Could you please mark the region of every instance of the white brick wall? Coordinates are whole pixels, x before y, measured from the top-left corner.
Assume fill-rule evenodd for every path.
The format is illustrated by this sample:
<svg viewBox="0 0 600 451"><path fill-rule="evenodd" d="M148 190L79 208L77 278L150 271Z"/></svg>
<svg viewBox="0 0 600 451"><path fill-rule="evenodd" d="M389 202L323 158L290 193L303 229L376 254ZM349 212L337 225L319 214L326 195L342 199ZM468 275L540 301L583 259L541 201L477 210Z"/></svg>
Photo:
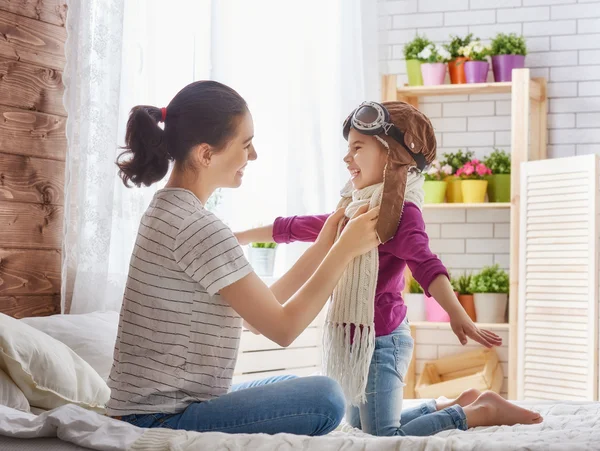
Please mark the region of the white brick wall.
<svg viewBox="0 0 600 451"><path fill-rule="evenodd" d="M380 66L381 73L395 73L399 75L399 83L407 82L402 46L418 32L437 42L449 41L449 34L464 34L472 32L486 41L497 32L517 32L525 35L529 51L526 62L536 76L545 76L548 80L549 111L548 120L548 157L560 157L600 152L600 1L554 0L419 0L393 1L379 0L381 24L380 37L382 51ZM506 268L508 264L509 210L441 210L426 210L425 217L433 249L454 273L479 269L479 265L497 262ZM510 151L510 124L511 104L509 95L430 97L421 99L421 108L431 119L438 137L439 154L461 148L473 151L481 159L496 146Z"/></svg>
<svg viewBox="0 0 600 451"><path fill-rule="evenodd" d="M529 52L525 62L535 76L547 77L549 104L548 129L548 154L550 158L596 153L600 153L600 0L416 0L394 1L379 0L380 13L380 73L385 74L398 74L401 85L407 81L402 46L418 32L439 43L448 41L450 34L464 35L470 32L487 41L498 32L525 34ZM510 210L443 210L425 209L425 218L432 248L455 276L465 271L477 271L484 265L497 263L508 270ZM509 95L423 98L420 107L432 120L438 139L439 154L460 148L472 151L481 159L495 146L510 151L510 121L511 107ZM462 352L451 332L424 325L418 329L416 344L417 372L421 371L425 361L450 353ZM505 347L499 350L505 373L509 374ZM508 332L499 332L507 342ZM490 72L488 80L493 80Z"/></svg>
<svg viewBox="0 0 600 451"><path fill-rule="evenodd" d="M404 44L418 32L437 42L447 41L450 34L465 34L471 31L484 40L488 40L499 31L523 33L526 37L529 50L526 63L536 75L548 77L549 109L549 157L558 157L588 153L600 147L600 134L595 130L600 128L598 117L600 110L600 1L553 0L423 0L389 1L379 0L380 11L381 73L399 73L401 84L407 80L402 50ZM478 99L467 103L468 98L450 99L437 98L428 100L424 110L431 117L441 139L438 145L441 152L463 148L473 149L482 157L494 146L508 147L510 143L510 104L508 96L496 96L493 100ZM464 118L468 118L466 131L464 127Z"/></svg>
<svg viewBox="0 0 600 451"><path fill-rule="evenodd" d="M448 323L434 323L428 324L420 323L416 323L415 349L414 350L416 359L415 366L418 381L420 375L426 362L451 355L459 354L481 348L481 346L471 341L465 346L461 346L456 337L449 328ZM492 326L488 329L499 335L503 340L503 346L495 348L505 376L501 395L507 398L508 377L508 331L506 327L498 326Z"/></svg>

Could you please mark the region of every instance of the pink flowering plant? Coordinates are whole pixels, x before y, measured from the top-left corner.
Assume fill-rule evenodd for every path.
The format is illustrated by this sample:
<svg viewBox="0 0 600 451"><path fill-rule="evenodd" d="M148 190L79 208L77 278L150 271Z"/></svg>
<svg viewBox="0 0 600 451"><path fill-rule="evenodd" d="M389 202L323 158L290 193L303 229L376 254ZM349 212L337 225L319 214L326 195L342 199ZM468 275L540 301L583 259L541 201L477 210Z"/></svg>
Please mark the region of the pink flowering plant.
<svg viewBox="0 0 600 451"><path fill-rule="evenodd" d="M492 174L491 170L483 163L476 159L467 162L461 167L457 170L456 175L462 179L473 180L483 180L487 176Z"/></svg>
<svg viewBox="0 0 600 451"><path fill-rule="evenodd" d="M431 164L429 168L424 172L424 176L426 181L441 181L447 176L452 174L452 168L450 165L446 164L442 166L440 162L436 158Z"/></svg>

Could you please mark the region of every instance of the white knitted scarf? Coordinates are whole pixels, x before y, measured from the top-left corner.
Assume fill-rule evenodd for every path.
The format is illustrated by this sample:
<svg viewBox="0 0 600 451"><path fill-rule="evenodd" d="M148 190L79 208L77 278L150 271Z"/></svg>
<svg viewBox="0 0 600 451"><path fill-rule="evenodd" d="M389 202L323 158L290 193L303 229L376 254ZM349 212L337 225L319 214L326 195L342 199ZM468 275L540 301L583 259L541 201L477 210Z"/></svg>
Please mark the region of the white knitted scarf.
<svg viewBox="0 0 600 451"><path fill-rule="evenodd" d="M379 260L378 249L376 248L352 260L334 289L327 315L324 333L324 364L325 374L339 382L349 403L356 405L366 402L365 390L368 378L369 368L375 345L374 314L374 304L379 268ZM380 204L383 190L383 183L352 191L350 181L342 192L342 198L339 207L346 207L345 216L350 219L361 206L368 204L370 209ZM404 202L413 202L421 209L424 200L423 183L424 177L416 171L409 171ZM345 221L342 220L338 229L338 239ZM352 325L354 329L351 334Z"/></svg>

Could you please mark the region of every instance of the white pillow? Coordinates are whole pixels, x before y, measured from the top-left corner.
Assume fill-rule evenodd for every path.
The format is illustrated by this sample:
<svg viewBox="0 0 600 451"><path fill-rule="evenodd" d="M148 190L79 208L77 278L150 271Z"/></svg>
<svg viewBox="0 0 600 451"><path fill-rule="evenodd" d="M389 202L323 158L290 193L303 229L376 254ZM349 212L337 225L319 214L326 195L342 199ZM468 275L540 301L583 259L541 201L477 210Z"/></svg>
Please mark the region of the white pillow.
<svg viewBox="0 0 600 451"><path fill-rule="evenodd" d="M110 390L105 382L96 371L66 345L23 322L0 313L0 368L4 370L24 393L31 406L52 409L68 403L73 403L85 408L103 412L103 408L110 396Z"/></svg>
<svg viewBox="0 0 600 451"><path fill-rule="evenodd" d="M23 393L4 371L0 370L0 405L8 406L8 407L26 412L30 412L30 405Z"/></svg>
<svg viewBox="0 0 600 451"><path fill-rule="evenodd" d="M55 315L44 317L23 318L21 321L47 334L65 344L97 371L103 380L107 381L112 367L115 343L118 329L119 313L112 311L70 315Z"/></svg>

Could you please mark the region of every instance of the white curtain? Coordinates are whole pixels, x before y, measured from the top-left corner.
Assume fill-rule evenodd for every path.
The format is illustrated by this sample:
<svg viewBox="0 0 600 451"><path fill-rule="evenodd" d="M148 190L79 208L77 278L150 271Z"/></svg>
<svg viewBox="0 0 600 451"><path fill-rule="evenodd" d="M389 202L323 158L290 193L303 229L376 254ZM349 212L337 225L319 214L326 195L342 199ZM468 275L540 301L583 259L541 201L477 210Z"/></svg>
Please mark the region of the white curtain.
<svg viewBox="0 0 600 451"><path fill-rule="evenodd" d="M347 177L341 159L346 145L341 136L341 120L364 98L378 98L376 0L287 1L265 0L177 0L169 2L154 0L74 0L69 3L67 52L65 103L68 114L67 137L68 141L63 258L62 309L74 313L119 309L139 220L157 187L125 189L116 174L115 160L123 141L128 112L135 104L166 105L179 89L194 80L211 78L232 86L247 100L255 122L255 143L260 158L249 166L242 189L223 192L210 203L232 228L238 229L272 221L275 216L327 212L336 205L339 189ZM303 247L280 248L278 260L279 273L290 265Z"/></svg>

